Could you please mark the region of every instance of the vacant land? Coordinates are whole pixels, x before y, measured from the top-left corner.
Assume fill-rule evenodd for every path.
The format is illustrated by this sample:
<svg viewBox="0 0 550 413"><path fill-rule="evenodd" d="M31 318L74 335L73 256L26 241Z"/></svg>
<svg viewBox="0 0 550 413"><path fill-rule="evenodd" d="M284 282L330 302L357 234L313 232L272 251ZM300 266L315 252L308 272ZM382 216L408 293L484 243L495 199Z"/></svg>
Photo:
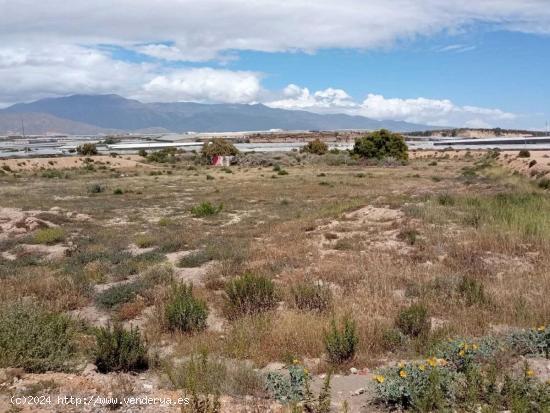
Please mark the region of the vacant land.
<svg viewBox="0 0 550 413"><path fill-rule="evenodd" d="M304 375L312 380L312 392L317 395L328 374L331 378L329 406L335 411L389 411L392 407L441 412L446 402L468 412L482 407L518 411L549 411L550 333L550 196L543 172L529 174L529 159L517 158L517 153L446 152L416 154L407 165L363 165L343 154L309 155L296 154L247 155L239 165L221 169L205 166L191 155L170 163L143 163L141 158L93 158L70 165L68 160L43 163L37 168L11 165L0 173L0 411L96 411L137 409L119 402L103 406L59 406L57 396L104 396L189 397L197 402L181 411L214 411L219 396L222 411L291 411L294 403L309 399L301 386ZM53 396L52 405L9 404L11 396ZM398 380L412 387L414 379L431 390L408 399L401 397ZM310 411L323 412L326 397L319 397ZM158 406L141 406L138 411L157 411ZM547 159L538 154L538 169ZM460 383L462 391L447 395ZM431 368L430 376L417 378ZM180 411L179 405L164 410Z"/></svg>

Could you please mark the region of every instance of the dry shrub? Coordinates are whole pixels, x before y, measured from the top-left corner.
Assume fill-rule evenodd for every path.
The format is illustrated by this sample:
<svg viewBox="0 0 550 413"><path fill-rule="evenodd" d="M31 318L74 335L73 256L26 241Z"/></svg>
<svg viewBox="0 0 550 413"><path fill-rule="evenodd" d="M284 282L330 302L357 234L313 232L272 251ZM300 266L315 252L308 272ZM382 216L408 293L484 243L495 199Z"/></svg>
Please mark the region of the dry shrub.
<svg viewBox="0 0 550 413"><path fill-rule="evenodd" d="M303 313L290 311L277 314L271 314L242 318L234 322L228 335L225 350L228 356L240 359L251 359L260 364L265 364L274 360L288 360L299 356L315 358L321 356L324 350L323 343L323 330L327 323L326 317L312 313Z"/></svg>
<svg viewBox="0 0 550 413"><path fill-rule="evenodd" d="M140 315L143 310L146 306L145 301L141 297L137 297L135 300L120 305L117 309L117 319L121 321L131 320L135 318Z"/></svg>

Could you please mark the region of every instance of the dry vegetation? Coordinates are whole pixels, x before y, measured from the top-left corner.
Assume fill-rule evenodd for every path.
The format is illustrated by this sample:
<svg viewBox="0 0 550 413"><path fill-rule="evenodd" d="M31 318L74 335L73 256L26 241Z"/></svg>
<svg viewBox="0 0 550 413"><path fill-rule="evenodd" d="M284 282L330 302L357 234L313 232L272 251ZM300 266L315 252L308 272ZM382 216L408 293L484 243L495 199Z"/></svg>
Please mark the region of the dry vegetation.
<svg viewBox="0 0 550 413"><path fill-rule="evenodd" d="M371 390L350 395L359 388L368 389L375 368L424 357L448 338L498 336L519 329L550 325L550 194L533 180L510 171L491 154L453 152L416 156L405 166L364 166L344 154L309 155L296 153L262 156L245 155L243 164L224 169L203 166L190 155L164 164L148 163L122 172L85 164L77 169L56 169L53 175L27 168L0 175L0 303L21 312L32 302L33 311L26 322L45 319L59 327L69 343L52 358L29 351L3 358L1 351L19 342L16 336L0 338L0 374L0 410L8 404L9 395L22 393L12 375L13 368L23 369L29 383L37 383L45 370L44 380L55 380L59 390L85 393L92 387L122 392L130 385L121 383L133 359L143 357L141 345L147 346L149 371L140 375L150 387L131 388L134 394L220 394L223 410L282 411L286 408L267 398L263 375L295 362L307 367L318 390L324 373L335 371L334 386L342 391L333 395L334 412L346 401L351 411L385 411L384 405L374 405ZM112 333L97 328L120 323L131 335L120 340L136 340L134 327L140 327L139 355L117 366L117 374L81 373L87 363L95 363L96 335ZM0 332L7 335L5 326L14 320L0 317ZM343 336L326 344L332 327ZM354 332L342 330L346 319L352 319ZM414 309L404 313L412 304L426 311L426 318ZM357 343L350 356L351 339L344 336L353 334ZM353 367L364 375L343 376ZM550 372L543 369L536 372L546 381ZM31 346L25 335L22 349Z"/></svg>

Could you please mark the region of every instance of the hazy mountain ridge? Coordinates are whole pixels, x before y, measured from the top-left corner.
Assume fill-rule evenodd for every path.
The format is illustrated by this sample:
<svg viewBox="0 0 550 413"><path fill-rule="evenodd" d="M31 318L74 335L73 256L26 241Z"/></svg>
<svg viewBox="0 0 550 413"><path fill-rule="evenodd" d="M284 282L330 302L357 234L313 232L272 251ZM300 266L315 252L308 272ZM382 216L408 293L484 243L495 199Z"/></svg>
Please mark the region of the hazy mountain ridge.
<svg viewBox="0 0 550 413"><path fill-rule="evenodd" d="M145 103L115 95L74 95L66 97L41 99L35 102L16 104L0 111L0 115L27 113L28 120L37 126L41 124L33 118L46 114L56 118L42 124L46 127L54 130L42 130L36 133L54 132L80 134L95 133L87 131L97 128L99 133L106 130L133 131L160 128L173 132L184 132L188 131L207 132L278 129L293 130L375 129L386 128L398 131L424 130L432 127L397 121L378 121L364 117L341 114L320 114L298 110L288 110L271 108L261 104L205 104L189 102L163 103ZM0 122L0 133L8 131ZM80 130L75 123L83 124Z"/></svg>

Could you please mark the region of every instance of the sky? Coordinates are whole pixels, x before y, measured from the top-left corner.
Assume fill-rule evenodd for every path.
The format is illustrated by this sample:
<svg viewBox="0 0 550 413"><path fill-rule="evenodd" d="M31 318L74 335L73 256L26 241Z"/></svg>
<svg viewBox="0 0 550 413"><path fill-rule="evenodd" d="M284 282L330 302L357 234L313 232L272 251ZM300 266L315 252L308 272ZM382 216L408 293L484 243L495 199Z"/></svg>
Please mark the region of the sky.
<svg viewBox="0 0 550 413"><path fill-rule="evenodd" d="M340 113L442 126L544 129L550 114L550 0L348 0L0 0L0 107L55 96L114 93L143 101L192 101L210 103L259 103L283 109L299 109L322 113Z"/></svg>

